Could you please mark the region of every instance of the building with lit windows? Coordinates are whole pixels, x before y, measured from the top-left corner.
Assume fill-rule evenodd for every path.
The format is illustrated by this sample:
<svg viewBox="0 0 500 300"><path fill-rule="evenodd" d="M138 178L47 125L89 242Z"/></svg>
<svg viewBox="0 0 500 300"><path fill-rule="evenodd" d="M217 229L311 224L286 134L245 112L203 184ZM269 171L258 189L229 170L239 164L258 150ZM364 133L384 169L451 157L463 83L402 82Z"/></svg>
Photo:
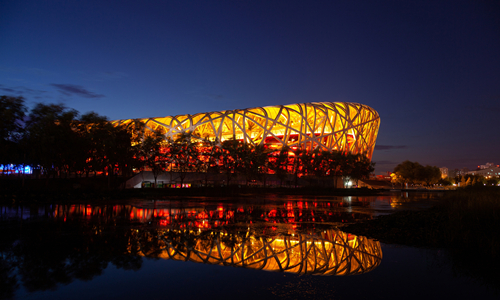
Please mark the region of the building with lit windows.
<svg viewBox="0 0 500 300"><path fill-rule="evenodd" d="M473 175L478 175L483 176L487 178L496 177L500 176L500 167L499 167L492 164L488 167L483 169L473 170L475 171L469 171L468 174Z"/></svg>
<svg viewBox="0 0 500 300"><path fill-rule="evenodd" d="M441 167L440 169L439 167L441 174L441 178L443 178L443 179L448 177L449 175L449 169L446 167Z"/></svg>
<svg viewBox="0 0 500 300"><path fill-rule="evenodd" d="M174 138L182 133L189 133L194 141L202 141L206 139L219 142L230 139L236 139L252 145L264 145L272 149L279 149L284 146L308 150L318 149L332 151L350 152L355 154L362 153L371 159L373 153L380 123L379 115L375 110L363 104L342 102L313 102L309 103L271 106L213 112L142 119L148 131L153 131L161 128L167 138ZM112 121L117 125L125 125L134 121L132 119Z"/></svg>

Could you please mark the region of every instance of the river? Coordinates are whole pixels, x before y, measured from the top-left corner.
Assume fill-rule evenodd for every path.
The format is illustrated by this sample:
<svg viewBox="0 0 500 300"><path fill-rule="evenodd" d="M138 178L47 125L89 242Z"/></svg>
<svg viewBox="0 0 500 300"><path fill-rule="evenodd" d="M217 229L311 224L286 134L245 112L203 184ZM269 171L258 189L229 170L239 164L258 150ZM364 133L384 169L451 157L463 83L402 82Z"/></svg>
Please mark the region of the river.
<svg viewBox="0 0 500 300"><path fill-rule="evenodd" d="M217 198L174 198L168 201L132 200L124 204L74 203L12 206L0 206L1 238L0 297L6 299L231 299L420 299L467 298L498 299L498 292L480 281L457 273L445 251L438 249L423 249L383 244L368 237L358 236L342 231L342 224L370 219L400 210L418 210L427 208L439 202L440 193L394 193L380 196L315 197L270 195L263 197Z"/></svg>

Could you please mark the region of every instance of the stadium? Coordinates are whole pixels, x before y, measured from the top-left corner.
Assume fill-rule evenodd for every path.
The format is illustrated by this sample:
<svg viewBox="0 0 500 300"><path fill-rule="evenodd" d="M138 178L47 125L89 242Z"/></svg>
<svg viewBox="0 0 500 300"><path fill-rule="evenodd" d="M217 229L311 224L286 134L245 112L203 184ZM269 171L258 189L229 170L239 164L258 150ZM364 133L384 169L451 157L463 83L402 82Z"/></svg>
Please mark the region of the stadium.
<svg viewBox="0 0 500 300"><path fill-rule="evenodd" d="M279 149L285 146L307 150L315 149L365 154L370 160L374 149L380 123L379 114L373 109L363 104L343 102L312 102L310 103L270 106L202 113L142 119L139 120L144 122L147 130L152 131L160 129L165 133L166 138L173 139L181 133L189 133L194 140L202 141L206 139L221 142L230 139L236 139L252 145L264 145L271 149ZM133 119L112 121L116 126L130 124Z"/></svg>

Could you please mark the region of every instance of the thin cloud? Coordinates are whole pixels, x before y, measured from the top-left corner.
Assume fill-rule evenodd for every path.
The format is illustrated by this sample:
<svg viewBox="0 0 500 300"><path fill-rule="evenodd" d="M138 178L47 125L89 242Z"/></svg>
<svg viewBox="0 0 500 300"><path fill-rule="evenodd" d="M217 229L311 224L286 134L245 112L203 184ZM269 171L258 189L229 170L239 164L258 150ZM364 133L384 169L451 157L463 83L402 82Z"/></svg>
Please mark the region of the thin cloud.
<svg viewBox="0 0 500 300"><path fill-rule="evenodd" d="M20 95L28 95L40 97L46 95L47 91L28 88L23 86L19 86L11 87L0 84L0 91L3 91L8 93L12 93Z"/></svg>
<svg viewBox="0 0 500 300"><path fill-rule="evenodd" d="M405 145L376 145L375 148L375 150L387 150L400 149L404 149L409 148Z"/></svg>
<svg viewBox="0 0 500 300"><path fill-rule="evenodd" d="M68 84L49 84L52 86L57 88L59 92L67 96L73 96L73 95L82 97L87 98L100 98L105 97L105 96L101 94L97 94L89 91L83 87L78 85Z"/></svg>
<svg viewBox="0 0 500 300"><path fill-rule="evenodd" d="M4 87L0 88L0 90L11 93L13 93L17 92L17 91L11 88L2 88Z"/></svg>

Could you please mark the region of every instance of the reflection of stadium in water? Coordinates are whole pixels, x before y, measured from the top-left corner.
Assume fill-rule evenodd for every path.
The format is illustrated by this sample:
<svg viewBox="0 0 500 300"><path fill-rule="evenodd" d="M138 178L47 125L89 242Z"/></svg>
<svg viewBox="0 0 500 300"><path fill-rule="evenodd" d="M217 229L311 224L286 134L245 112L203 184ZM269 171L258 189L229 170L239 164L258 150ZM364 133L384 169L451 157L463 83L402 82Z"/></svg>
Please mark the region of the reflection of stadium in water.
<svg viewBox="0 0 500 300"><path fill-rule="evenodd" d="M331 275L350 275L361 274L372 270L380 264L382 257L380 242L363 237L353 235L332 229L321 231L317 231L314 235L298 233L286 234L279 233L273 236L260 236L249 228L245 231L207 230L174 230L166 229L153 232L141 229L136 230L136 239L130 244L130 252L148 257L152 257L219 265L249 268L270 271L276 271L300 274Z"/></svg>
<svg viewBox="0 0 500 300"><path fill-rule="evenodd" d="M300 274L339 275L349 275L365 273L377 267L381 262L382 254L379 242L367 238L345 233L335 229L332 223L354 218L354 214L337 213L331 206L335 203L310 201L288 201L282 204L270 205L256 205L210 204L203 207L177 208L166 207L161 203L142 204L142 207L126 205L120 206L60 205L55 208L54 218L97 218L121 215L135 224L129 244L129 252L141 256L265 270L288 272Z"/></svg>

